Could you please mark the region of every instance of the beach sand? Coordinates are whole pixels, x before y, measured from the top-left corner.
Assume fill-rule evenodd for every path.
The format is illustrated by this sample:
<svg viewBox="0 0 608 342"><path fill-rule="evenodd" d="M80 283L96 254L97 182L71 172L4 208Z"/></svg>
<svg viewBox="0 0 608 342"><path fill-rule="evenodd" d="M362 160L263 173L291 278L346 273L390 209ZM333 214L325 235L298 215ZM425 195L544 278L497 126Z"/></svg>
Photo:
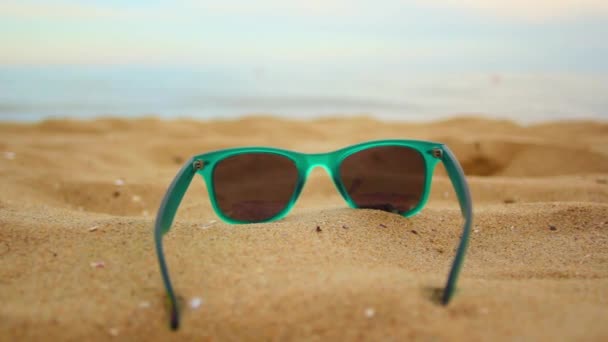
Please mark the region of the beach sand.
<svg viewBox="0 0 608 342"><path fill-rule="evenodd" d="M511 122L465 117L438 122L414 124L381 122L366 118L291 121L259 116L233 121L163 121L152 118L134 120L102 119L91 121L52 120L33 124L0 123L0 340L161 340L190 338L197 340L512 340L608 340L608 123L568 122L521 126ZM324 170L315 169L292 213L279 222L236 226L223 223L213 214L202 178L193 181L164 244L174 284L183 301L183 326L177 333L169 331L163 288L154 249L153 221L162 196L179 167L191 155L225 147L261 145L320 153L363 141L383 138L419 139L446 142L459 158L468 176L474 202L475 220L469 250L455 299L447 308L436 304L435 292L444 285L461 229L461 217L455 195L441 165L436 170L429 204L420 214L409 219L381 211L348 209ZM200 297L200 306L194 309L188 304Z"/></svg>

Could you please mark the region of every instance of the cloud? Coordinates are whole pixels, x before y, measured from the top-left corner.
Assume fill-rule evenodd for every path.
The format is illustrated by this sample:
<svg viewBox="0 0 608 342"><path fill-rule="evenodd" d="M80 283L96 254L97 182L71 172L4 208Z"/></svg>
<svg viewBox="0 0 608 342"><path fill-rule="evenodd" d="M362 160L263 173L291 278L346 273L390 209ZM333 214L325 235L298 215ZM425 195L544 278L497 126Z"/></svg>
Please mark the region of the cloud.
<svg viewBox="0 0 608 342"><path fill-rule="evenodd" d="M191 0L187 3L194 7L221 14L249 14L253 15L279 13L300 16L332 16L336 17L351 16L364 17L371 14L389 14L395 11L400 11L410 8L431 6L437 8L453 8L478 11L482 14L488 14L521 19L545 19L565 17L598 12L608 14L608 0L384 0L380 1L368 0L315 0L301 1L267 0L250 1L236 0L217 1L203 0Z"/></svg>
<svg viewBox="0 0 608 342"><path fill-rule="evenodd" d="M442 58L446 56L460 56L462 66L474 59L491 63L495 59L511 60L520 56L521 63L537 60L528 52L539 45L556 50L566 47L573 50L572 55L588 56L592 44L601 48L593 54L597 60L606 50L603 38L608 10L608 0L499 0L320 0L298 1L272 0L240 1L234 0L214 1L208 0L156 1L58 0L53 2L40 0L0 0L0 40L5 44L0 63L137 63L141 61L152 63L248 63L252 60L268 63L276 61L298 63L314 61L333 63L347 59L354 63L391 63L395 65L435 58L439 62L447 64ZM577 16L586 13L605 15L598 20ZM571 23L551 23L556 18L574 18ZM564 64L573 59L559 55Z"/></svg>
<svg viewBox="0 0 608 342"><path fill-rule="evenodd" d="M608 1L604 0L499 0L430 0L426 3L432 4L437 7L445 7L445 6L470 10L476 10L506 17L514 17L522 19L545 19L558 18L591 13L601 13L608 14Z"/></svg>
<svg viewBox="0 0 608 342"><path fill-rule="evenodd" d="M0 2L0 17L16 19L37 19L41 18L56 19L67 19L71 18L82 19L93 19L107 17L113 17L118 15L122 12L113 9L93 6L89 5L65 4L37 4L24 2L6 1Z"/></svg>
<svg viewBox="0 0 608 342"><path fill-rule="evenodd" d="M281 16L297 18L320 17L340 20L346 17L363 19L373 16L379 18L411 9L429 7L443 9L447 8L476 11L481 15L494 15L504 17L522 19L543 19L559 18L591 13L608 14L608 0L385 0L381 1L365 0L315 0L301 1L267 0L248 1L244 0L231 0L217 1L213 0L155 1L150 4L144 2L137 5L113 2L109 4L102 1L78 2L66 1L43 2L28 0L1 0L0 5L0 17L16 19L115 19L147 19L151 20L178 19L198 14L226 16Z"/></svg>
<svg viewBox="0 0 608 342"><path fill-rule="evenodd" d="M338 16L348 13L355 7L352 1L338 0L319 0L297 1L273 0L241 1L230 0L220 1L198 0L191 0L186 3L190 7L218 14L240 14L255 15L278 14L284 14L300 16L328 16L326 15Z"/></svg>
<svg viewBox="0 0 608 342"><path fill-rule="evenodd" d="M17 20L35 20L39 19L58 20L84 20L125 19L162 20L177 21L198 15L213 15L223 17L280 16L297 18L316 17L325 17L334 18L360 12L364 14L360 7L350 5L349 1L341 0L280 1L276 0L240 1L230 0L220 1L198 0L189 0L176 2L168 1L158 1L148 4L144 2L137 5L116 3L107 4L102 1L93 1L81 3L66 1L56 1L52 3L40 2L29 0L0 0L0 18L5 18Z"/></svg>

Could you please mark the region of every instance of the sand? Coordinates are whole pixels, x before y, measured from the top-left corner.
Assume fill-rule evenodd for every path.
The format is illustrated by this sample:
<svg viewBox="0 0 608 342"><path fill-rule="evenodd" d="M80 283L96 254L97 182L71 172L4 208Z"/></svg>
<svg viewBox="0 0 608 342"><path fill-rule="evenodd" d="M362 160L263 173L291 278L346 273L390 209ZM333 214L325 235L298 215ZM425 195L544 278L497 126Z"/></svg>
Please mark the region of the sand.
<svg viewBox="0 0 608 342"><path fill-rule="evenodd" d="M587 340L608 341L608 123L568 122L521 126L511 122L465 117L439 122L415 124L380 122L365 118L289 121L260 116L233 121L163 121L152 118L133 120L103 119L92 121L55 120L32 124L0 123L0 340L165 340L169 339L222 340ZM411 138L445 142L454 150L467 173L475 206L475 222L469 252L454 301L446 308L435 303L435 292L444 284L461 228L459 209L445 171L436 169L429 205L418 215L409 219L385 212L348 209L323 170L314 170L294 210L287 218L275 223L232 226L221 222L212 211L202 178L195 179L186 195L172 230L165 238L165 248L174 283L184 303L182 330L169 332L163 290L153 245L153 219L163 193L183 161L193 154L234 146L265 145L318 153L375 138ZM201 305L193 309L187 304L198 297Z"/></svg>

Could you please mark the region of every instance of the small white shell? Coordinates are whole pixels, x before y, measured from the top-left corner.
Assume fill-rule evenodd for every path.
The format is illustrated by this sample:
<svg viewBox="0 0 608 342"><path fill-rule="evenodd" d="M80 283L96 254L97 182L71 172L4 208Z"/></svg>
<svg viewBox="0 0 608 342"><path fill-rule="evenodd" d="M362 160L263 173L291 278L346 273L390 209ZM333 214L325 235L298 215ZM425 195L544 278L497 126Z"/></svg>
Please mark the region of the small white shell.
<svg viewBox="0 0 608 342"><path fill-rule="evenodd" d="M203 301L200 297L195 297L190 300L189 304L192 309L197 309L202 305Z"/></svg>

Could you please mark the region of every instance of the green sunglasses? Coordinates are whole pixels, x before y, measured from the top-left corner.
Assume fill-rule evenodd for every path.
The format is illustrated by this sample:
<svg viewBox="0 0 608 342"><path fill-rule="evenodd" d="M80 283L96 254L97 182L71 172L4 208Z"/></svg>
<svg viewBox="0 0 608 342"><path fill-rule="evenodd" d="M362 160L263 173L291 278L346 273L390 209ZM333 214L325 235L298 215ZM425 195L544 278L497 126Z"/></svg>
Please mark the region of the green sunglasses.
<svg viewBox="0 0 608 342"><path fill-rule="evenodd" d="M469 189L462 169L455 156L446 145L434 142L407 140L382 140L362 143L328 153L306 154L286 150L263 147L251 147L220 150L192 157L180 170L169 187L162 201L155 222L155 244L161 273L170 306L170 327L175 330L179 327L179 309L168 271L163 251L162 238L169 230L181 201L194 175L198 173L204 178L214 210L222 220L234 224L268 222L283 218L293 207L311 171L317 167L322 167L328 172L341 195L351 207L376 209L394 212L406 217L417 214L426 204L430 192L431 180L437 162L442 161L458 197L464 221L463 231L441 300L446 306L453 296L459 273L466 253L472 222L472 204Z"/></svg>

